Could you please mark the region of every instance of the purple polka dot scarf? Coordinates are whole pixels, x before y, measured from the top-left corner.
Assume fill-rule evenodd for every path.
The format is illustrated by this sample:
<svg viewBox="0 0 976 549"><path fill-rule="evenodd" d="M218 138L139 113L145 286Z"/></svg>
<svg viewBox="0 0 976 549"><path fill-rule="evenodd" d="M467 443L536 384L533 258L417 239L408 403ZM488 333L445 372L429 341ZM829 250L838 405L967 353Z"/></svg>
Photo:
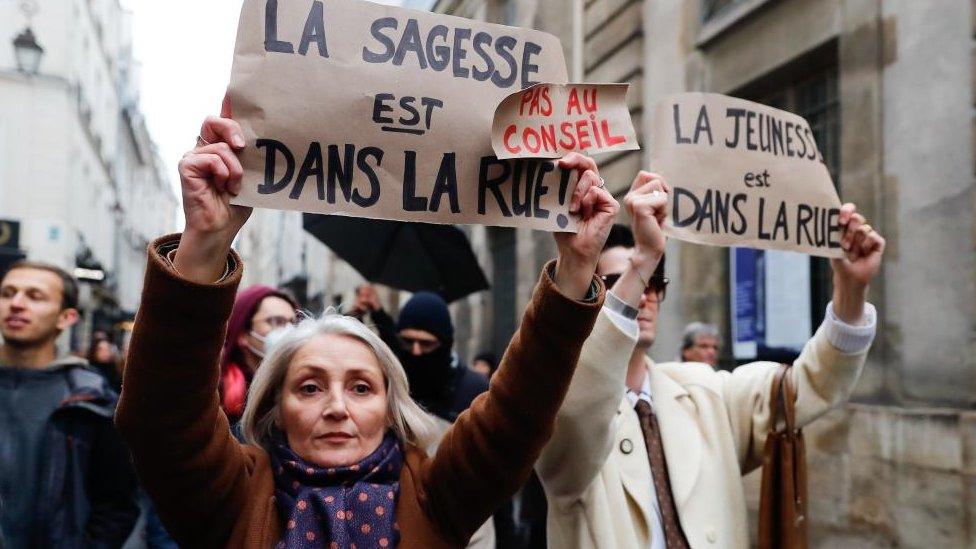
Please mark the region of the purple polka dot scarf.
<svg viewBox="0 0 976 549"><path fill-rule="evenodd" d="M388 432L378 449L355 465L333 468L322 468L307 463L291 450L283 434L276 434L271 459L275 476L277 506L284 523L283 539L278 543L278 548L297 548L366 549L398 546L400 535L395 516L395 508L399 493L399 478L403 462L403 454L396 437Z"/></svg>

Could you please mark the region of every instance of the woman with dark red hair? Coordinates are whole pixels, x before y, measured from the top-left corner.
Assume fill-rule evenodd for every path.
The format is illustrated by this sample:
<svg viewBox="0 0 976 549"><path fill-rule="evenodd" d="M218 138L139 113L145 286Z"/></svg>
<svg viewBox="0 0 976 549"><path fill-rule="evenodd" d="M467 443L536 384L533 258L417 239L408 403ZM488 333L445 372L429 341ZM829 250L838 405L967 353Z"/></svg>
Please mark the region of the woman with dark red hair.
<svg viewBox="0 0 976 549"><path fill-rule="evenodd" d="M238 293L229 321L221 358L220 381L220 392L221 404L232 425L238 422L244 409L248 388L258 366L265 355L270 333L295 323L297 304L290 296L269 286L253 285Z"/></svg>

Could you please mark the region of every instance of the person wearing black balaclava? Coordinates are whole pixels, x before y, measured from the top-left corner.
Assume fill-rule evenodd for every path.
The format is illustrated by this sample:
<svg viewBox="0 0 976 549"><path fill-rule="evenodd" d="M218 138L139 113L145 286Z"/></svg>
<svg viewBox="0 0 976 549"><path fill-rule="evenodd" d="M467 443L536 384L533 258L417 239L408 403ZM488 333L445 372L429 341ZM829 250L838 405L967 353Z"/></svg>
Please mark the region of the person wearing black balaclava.
<svg viewBox="0 0 976 549"><path fill-rule="evenodd" d="M381 336L397 354L405 369L409 380L411 396L433 414L449 422L453 422L459 414L468 408L472 400L488 388L488 381L486 377L471 370L461 363L457 355L453 352L454 328L446 302L439 295L429 292L417 292L402 308L394 330L392 321L385 313L381 315L372 314Z"/></svg>
<svg viewBox="0 0 976 549"><path fill-rule="evenodd" d="M382 339L395 351L407 374L411 397L435 417L435 424L442 435L476 397L488 389L488 378L462 364L453 349L454 329L447 304L439 295L429 292L417 292L403 307L396 323L379 307L371 308L370 315ZM497 520L487 520L472 536L466 549L494 548L504 537L504 525L496 534ZM436 450L436 443L426 449L432 456ZM510 511L510 500L505 508Z"/></svg>

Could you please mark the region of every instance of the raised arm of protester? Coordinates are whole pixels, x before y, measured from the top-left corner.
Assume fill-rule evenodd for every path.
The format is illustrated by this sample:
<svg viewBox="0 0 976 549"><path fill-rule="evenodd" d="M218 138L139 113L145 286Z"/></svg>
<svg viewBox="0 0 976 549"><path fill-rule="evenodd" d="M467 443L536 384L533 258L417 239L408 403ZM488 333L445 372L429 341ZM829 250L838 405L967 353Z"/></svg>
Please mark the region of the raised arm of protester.
<svg viewBox="0 0 976 549"><path fill-rule="evenodd" d="M431 428L424 412L409 396L404 370L391 350L359 321L335 315L306 320L282 336L268 352L254 377L243 416L245 445L232 438L217 399L219 350L243 267L230 245L251 211L228 203L241 185L241 166L235 154L243 143L240 126L228 118L210 118L204 123L199 144L179 164L187 228L183 234L164 237L151 244L144 293L132 340L117 423L131 449L141 477L167 527L181 545L251 547L354 544L360 547L437 547L462 545L491 512L523 483L547 438L573 373L581 348L603 303L603 286L592 274L618 206L603 187L592 159L570 154L561 164L582 174L570 206L582 218L579 233L557 235L559 258L544 269L538 286L488 393L479 397L444 436L433 458L422 453Z"/></svg>
<svg viewBox="0 0 976 549"><path fill-rule="evenodd" d="M660 302L664 299L667 280L663 271L663 239L659 227L663 217L641 209L642 181L651 192L668 192L667 185L652 174L641 174L625 201L632 216L632 230L616 226L596 270L612 287L579 361L579 366L557 420L556 431L537 466L549 499L548 535L550 547L749 546L747 515L740 475L758 466L770 423L769 400L777 363L758 362L742 366L730 373L699 363L654 363L646 355L655 338ZM855 383L875 333L875 311L865 300L867 286L879 270L885 240L866 224L853 205L845 204L839 220L845 228L842 243L847 257L833 261L834 295L824 321L790 371L797 393L797 420L803 425L846 400Z"/></svg>
<svg viewBox="0 0 976 549"><path fill-rule="evenodd" d="M635 314L645 302L646 281L652 278L664 253L666 238L661 229L666 213L668 186L659 175L640 171L623 202L634 226L635 246L626 261L626 267L608 292L608 301L582 351L580 364L597 365L614 364L614 368L591 367L579 368L571 383L567 397L557 416L555 431L536 466L549 498L550 506L557 507L574 504L600 471L612 449L615 435L612 423L617 411L627 372L626 364L634 353L636 328L631 332L614 324L615 307L630 307Z"/></svg>
<svg viewBox="0 0 976 549"><path fill-rule="evenodd" d="M562 167L578 170L581 181L571 200L570 211L582 217L578 233L555 233L559 258L544 267L532 299L492 381L489 391L476 399L469 410L460 416L441 441L428 473L427 491L438 504L434 514L442 516L441 525L457 529L457 539L464 540L508 497L524 485L542 448L552 433L554 417L567 391L583 343L589 334L603 301L603 286L593 275L598 257L618 209L617 203L604 188L593 159L577 154L570 154L560 162ZM586 310L586 322L581 322L578 308ZM477 494L495 494L490 499Z"/></svg>
<svg viewBox="0 0 976 549"><path fill-rule="evenodd" d="M790 372L793 386L797 388L796 411L798 425L803 426L848 399L858 378L875 333L876 315L874 307L867 302L868 285L879 272L886 240L867 223L854 204L842 205L839 222L844 228L841 244L846 256L831 260L833 275L833 297L827 308L825 320L816 333L807 343ZM727 372L721 376L741 469L747 472L761 465L762 453L770 421L768 406L776 363L758 362L739 367L730 376Z"/></svg>

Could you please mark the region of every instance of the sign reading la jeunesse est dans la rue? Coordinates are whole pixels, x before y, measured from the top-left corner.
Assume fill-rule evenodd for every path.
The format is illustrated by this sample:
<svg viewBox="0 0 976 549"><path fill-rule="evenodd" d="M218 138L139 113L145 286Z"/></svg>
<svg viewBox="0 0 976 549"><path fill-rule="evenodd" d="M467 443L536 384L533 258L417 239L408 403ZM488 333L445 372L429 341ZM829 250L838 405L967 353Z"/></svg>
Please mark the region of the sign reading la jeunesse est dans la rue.
<svg viewBox="0 0 976 549"><path fill-rule="evenodd" d="M669 236L696 243L794 251L825 257L842 257L841 243L843 228L839 223L840 201L808 123L797 115L748 101L716 94L685 93L669 97L656 105L651 140L651 170L661 173L673 188L665 231Z"/></svg>

